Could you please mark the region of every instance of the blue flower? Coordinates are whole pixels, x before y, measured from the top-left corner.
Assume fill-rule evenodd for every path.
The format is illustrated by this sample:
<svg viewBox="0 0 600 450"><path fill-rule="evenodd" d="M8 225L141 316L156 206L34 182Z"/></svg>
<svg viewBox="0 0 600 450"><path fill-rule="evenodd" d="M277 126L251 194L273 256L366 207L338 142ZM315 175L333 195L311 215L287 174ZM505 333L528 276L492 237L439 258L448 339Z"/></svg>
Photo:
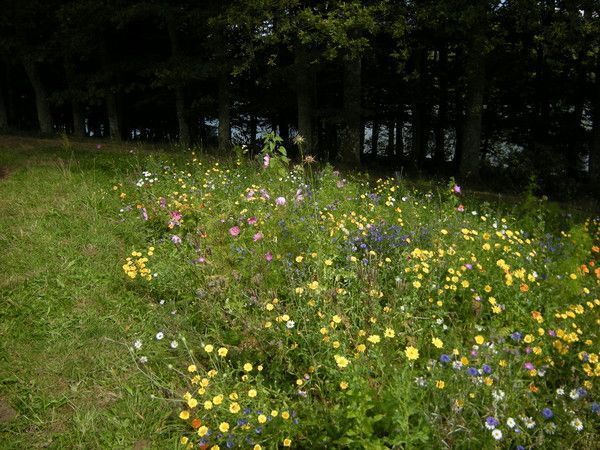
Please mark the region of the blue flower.
<svg viewBox="0 0 600 450"><path fill-rule="evenodd" d="M471 376L476 376L478 375L478 371L477 369L473 367L469 367L467 371L467 374Z"/></svg>
<svg viewBox="0 0 600 450"><path fill-rule="evenodd" d="M449 363L451 360L450 356L446 354L442 354L440 357L440 361L443 363Z"/></svg>
<svg viewBox="0 0 600 450"><path fill-rule="evenodd" d="M549 408L544 408L542 411L542 416L547 419L550 419L554 417L554 415L553 411Z"/></svg>
<svg viewBox="0 0 600 450"><path fill-rule="evenodd" d="M483 372L487 374L488 374L492 373L492 369L490 365L484 364L482 367Z"/></svg>

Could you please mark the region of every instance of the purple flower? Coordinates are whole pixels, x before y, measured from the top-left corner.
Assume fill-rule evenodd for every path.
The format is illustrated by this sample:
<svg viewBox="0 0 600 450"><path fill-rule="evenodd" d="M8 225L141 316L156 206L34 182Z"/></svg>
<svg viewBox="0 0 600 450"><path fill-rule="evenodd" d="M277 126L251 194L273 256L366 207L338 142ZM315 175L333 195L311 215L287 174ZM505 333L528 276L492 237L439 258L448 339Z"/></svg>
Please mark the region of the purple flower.
<svg viewBox="0 0 600 450"><path fill-rule="evenodd" d="M484 364L482 367L483 372L487 374L488 374L492 373L492 369L490 365Z"/></svg>
<svg viewBox="0 0 600 450"><path fill-rule="evenodd" d="M446 354L442 354L440 357L440 361L443 363L449 363L451 360L450 356Z"/></svg>
<svg viewBox="0 0 600 450"><path fill-rule="evenodd" d="M600 414L600 404L596 402L593 402L591 405L591 409L592 413L599 414Z"/></svg>
<svg viewBox="0 0 600 450"><path fill-rule="evenodd" d="M461 193L461 187L458 185L454 185L453 190L454 193L459 194Z"/></svg>
<svg viewBox="0 0 600 450"><path fill-rule="evenodd" d="M469 367L467 370L467 374L471 376L476 376L478 375L478 371L477 369L473 367Z"/></svg>
<svg viewBox="0 0 600 450"><path fill-rule="evenodd" d="M534 370L535 368L535 366L530 362L526 362L523 367L527 370Z"/></svg>
<svg viewBox="0 0 600 450"><path fill-rule="evenodd" d="M472 264L467 263L466 265L465 263L465 267L470 270L474 269L473 268Z"/></svg>
<svg viewBox="0 0 600 450"><path fill-rule="evenodd" d="M159 200L159 205L161 208L165 208L167 206L167 202L166 198L162 197Z"/></svg>
<svg viewBox="0 0 600 450"><path fill-rule="evenodd" d="M495 417L489 416L486 419L485 427L491 430L495 428L499 425L499 422Z"/></svg>
<svg viewBox="0 0 600 450"><path fill-rule="evenodd" d="M174 235L172 237L171 235L171 240L175 245L181 244L182 240L178 235Z"/></svg>
<svg viewBox="0 0 600 450"><path fill-rule="evenodd" d="M148 215L147 211L145 207L144 207L142 208L141 209L141 215L143 220L146 221L148 220Z"/></svg>
<svg viewBox="0 0 600 450"><path fill-rule="evenodd" d="M268 260L268 262L272 261L273 257L273 256L271 252L267 252L264 256L267 262Z"/></svg>
<svg viewBox="0 0 600 450"><path fill-rule="evenodd" d="M542 416L546 419L550 419L554 417L554 415L553 411L549 408L544 408L542 411Z"/></svg>
<svg viewBox="0 0 600 450"><path fill-rule="evenodd" d="M284 206L286 203L286 199L283 197L277 197L275 201L276 205L280 206Z"/></svg>

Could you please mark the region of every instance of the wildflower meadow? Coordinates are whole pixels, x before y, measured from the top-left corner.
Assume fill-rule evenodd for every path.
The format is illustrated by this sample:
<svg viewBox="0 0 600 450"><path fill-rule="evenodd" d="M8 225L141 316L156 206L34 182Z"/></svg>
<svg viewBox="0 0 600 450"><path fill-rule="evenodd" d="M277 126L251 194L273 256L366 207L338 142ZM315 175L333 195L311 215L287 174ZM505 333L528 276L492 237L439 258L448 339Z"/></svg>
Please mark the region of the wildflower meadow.
<svg viewBox="0 0 600 450"><path fill-rule="evenodd" d="M180 448L224 449L229 448L468 448L598 448L600 407L598 391L600 306L599 219L575 217L531 195L516 204L485 202L453 181L421 188L402 180L343 174L304 155L296 164L289 160L279 138L269 134L262 152L250 160L239 147L236 158L215 160L193 152L176 161L166 157L147 157L134 177L117 180L111 194L120 201L119 224L137 229L138 242L122 255L122 284L157 310L148 332L132 334L126 347L154 393L152 401L171 410L169 434Z"/></svg>

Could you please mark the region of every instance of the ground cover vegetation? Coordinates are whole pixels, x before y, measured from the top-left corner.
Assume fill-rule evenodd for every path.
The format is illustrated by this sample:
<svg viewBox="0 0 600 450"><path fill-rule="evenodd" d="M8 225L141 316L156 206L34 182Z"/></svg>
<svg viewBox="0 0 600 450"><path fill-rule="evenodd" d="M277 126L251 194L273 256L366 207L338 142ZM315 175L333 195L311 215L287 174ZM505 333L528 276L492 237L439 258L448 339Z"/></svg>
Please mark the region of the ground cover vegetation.
<svg viewBox="0 0 600 450"><path fill-rule="evenodd" d="M1 298L2 354L0 365L3 446L10 448L49 446L56 448L365 448L545 448L552 444L572 448L594 448L600 416L597 391L599 310L598 219L527 194L518 202L486 202L452 182L417 187L406 181L340 172L315 162L311 154L292 164L276 135L269 135L259 156L250 159L241 146L235 157L217 159L197 152L173 153L63 141L4 140L1 156L2 244Z"/></svg>

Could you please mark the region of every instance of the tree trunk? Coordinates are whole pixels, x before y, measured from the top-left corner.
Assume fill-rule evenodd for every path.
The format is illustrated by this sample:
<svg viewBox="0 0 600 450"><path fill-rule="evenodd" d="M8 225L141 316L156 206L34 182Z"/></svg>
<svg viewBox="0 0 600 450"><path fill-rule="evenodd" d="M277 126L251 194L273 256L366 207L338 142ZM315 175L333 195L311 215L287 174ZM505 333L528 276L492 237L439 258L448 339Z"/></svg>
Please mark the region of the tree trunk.
<svg viewBox="0 0 600 450"><path fill-rule="evenodd" d="M186 116L185 95L184 87L180 84L177 84L174 89L179 138L180 142L185 145L189 145L191 141L190 136L190 131ZM179 38L177 32L176 20L174 16L170 14L167 14L166 19L167 31L168 31L171 47L171 53L173 58L177 58L181 56L181 51L179 43Z"/></svg>
<svg viewBox="0 0 600 450"><path fill-rule="evenodd" d="M299 46L295 56L296 74L296 87L298 118L298 133L304 139L303 148L308 152L314 152L316 144L316 139L314 131L313 114L313 74L308 62L308 56L306 50Z"/></svg>
<svg viewBox="0 0 600 450"><path fill-rule="evenodd" d="M372 128L371 147L371 158L372 160L376 160L378 152L379 134L380 127L379 122L378 120L373 120Z"/></svg>
<svg viewBox="0 0 600 450"><path fill-rule="evenodd" d="M341 158L344 163L351 165L358 165L360 162L360 155L361 151L360 146L361 139L360 135L361 129L361 70L362 66L360 57L345 61L344 68L344 93L343 97L344 105L344 118L345 123L341 138Z"/></svg>
<svg viewBox="0 0 600 450"><path fill-rule="evenodd" d="M447 123L448 93L448 78L447 74L448 68L448 50L445 44L443 45L439 52L439 97L438 114L435 135L435 146L434 161L435 165L440 166L445 163L445 135Z"/></svg>
<svg viewBox="0 0 600 450"><path fill-rule="evenodd" d="M394 121L390 121L387 126L388 134L387 155L390 159L394 157L395 149L395 123Z"/></svg>
<svg viewBox="0 0 600 450"><path fill-rule="evenodd" d="M412 159L414 167L419 168L424 160L426 149L426 143L425 106L424 91L427 55L426 49L422 48L417 50L415 65L415 70L417 78L415 93L415 100L413 106L412 116L413 120L412 125Z"/></svg>
<svg viewBox="0 0 600 450"><path fill-rule="evenodd" d="M404 154L404 115L403 111L400 111L397 121L395 141L396 153L396 158L399 162L403 158Z"/></svg>
<svg viewBox="0 0 600 450"><path fill-rule="evenodd" d="M593 114L592 137L590 145L589 166L589 175L593 186L600 188L600 80L596 78L594 87L595 91L595 95L593 97ZM600 66L596 73L600 73Z"/></svg>
<svg viewBox="0 0 600 450"><path fill-rule="evenodd" d="M116 94L109 92L106 96L105 100L106 102L106 107L109 125L109 131L111 140L118 141L122 141L122 136L121 132L119 110L118 110Z"/></svg>
<svg viewBox="0 0 600 450"><path fill-rule="evenodd" d="M485 84L485 69L484 40L483 36L476 34L474 37L466 56L465 73L465 114L464 121L460 164L459 169L460 174L463 178L475 180L479 178L480 155L483 103Z"/></svg>
<svg viewBox="0 0 600 450"><path fill-rule="evenodd" d="M0 133L8 131L8 115L3 88L4 83L0 83ZM3 74L0 74L0 82L4 81L3 78Z"/></svg>
<svg viewBox="0 0 600 450"><path fill-rule="evenodd" d="M251 114L250 119L250 124L249 129L250 135L250 154L252 155L256 152L257 148L256 149L257 143L257 118L255 114Z"/></svg>
<svg viewBox="0 0 600 450"><path fill-rule="evenodd" d="M186 115L185 96L184 91L182 87L176 87L175 90L176 110L178 126L179 134L179 142L185 145L190 145L190 131L189 126L186 119Z"/></svg>
<svg viewBox="0 0 600 450"><path fill-rule="evenodd" d="M37 65L34 61L24 58L23 63L26 73L33 88L35 96L36 108L40 131L45 134L49 134L53 132L49 103L47 97L46 91L41 79Z"/></svg>
<svg viewBox="0 0 600 450"><path fill-rule="evenodd" d="M229 83L227 74L224 70L219 76L218 83L218 138L219 152L225 154L230 149L231 143L231 131L230 108Z"/></svg>

